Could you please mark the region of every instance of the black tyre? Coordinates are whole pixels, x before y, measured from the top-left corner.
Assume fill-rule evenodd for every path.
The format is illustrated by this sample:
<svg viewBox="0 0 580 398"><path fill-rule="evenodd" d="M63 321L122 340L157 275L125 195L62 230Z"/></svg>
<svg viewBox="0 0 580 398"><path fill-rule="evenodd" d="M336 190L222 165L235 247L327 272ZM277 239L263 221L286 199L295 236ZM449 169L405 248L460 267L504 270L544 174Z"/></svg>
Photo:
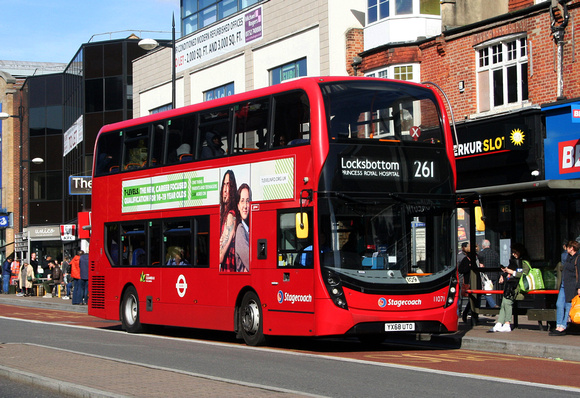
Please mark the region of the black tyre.
<svg viewBox="0 0 580 398"><path fill-rule="evenodd" d="M138 296L136 289L131 285L125 292L121 305L120 314L123 329L129 333L138 333L143 331L143 327L140 321L140 312Z"/></svg>
<svg viewBox="0 0 580 398"><path fill-rule="evenodd" d="M250 291L245 294L242 300L239 315L239 331L246 344L250 346L257 346L265 344L266 339L263 333L263 317L261 303L256 293Z"/></svg>

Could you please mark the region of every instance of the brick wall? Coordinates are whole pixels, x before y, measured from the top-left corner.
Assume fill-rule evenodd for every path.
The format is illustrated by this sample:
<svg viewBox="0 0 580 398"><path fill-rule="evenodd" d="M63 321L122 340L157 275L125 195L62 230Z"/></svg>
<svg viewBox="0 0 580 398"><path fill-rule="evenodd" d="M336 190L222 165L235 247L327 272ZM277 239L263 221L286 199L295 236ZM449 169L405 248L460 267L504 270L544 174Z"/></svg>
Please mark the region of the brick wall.
<svg viewBox="0 0 580 398"><path fill-rule="evenodd" d="M534 0L509 0L509 4L508 7L510 12L514 11L534 5Z"/></svg>
<svg viewBox="0 0 580 398"><path fill-rule="evenodd" d="M433 40L421 45L421 81L434 81L442 87L450 99L456 119L461 119L477 113L476 54L474 47L489 40L511 34L526 33L528 40L528 70L529 100L534 106L557 101L557 92L556 47L551 31L551 23L549 11L545 9L523 18L496 23L493 27L485 27L451 37L440 36ZM580 71L580 55L573 45L572 32L573 24L569 23L565 36L564 59L564 97L569 98L580 97L580 80L576 77ZM580 18L578 5L579 1L573 1L569 9L571 17L570 22ZM465 91L460 93L458 87L460 81L464 81Z"/></svg>
<svg viewBox="0 0 580 398"><path fill-rule="evenodd" d="M349 75L354 75L354 70L352 66L353 58L364 50L363 33L363 29L358 28L354 28L347 31L346 36L346 69Z"/></svg>

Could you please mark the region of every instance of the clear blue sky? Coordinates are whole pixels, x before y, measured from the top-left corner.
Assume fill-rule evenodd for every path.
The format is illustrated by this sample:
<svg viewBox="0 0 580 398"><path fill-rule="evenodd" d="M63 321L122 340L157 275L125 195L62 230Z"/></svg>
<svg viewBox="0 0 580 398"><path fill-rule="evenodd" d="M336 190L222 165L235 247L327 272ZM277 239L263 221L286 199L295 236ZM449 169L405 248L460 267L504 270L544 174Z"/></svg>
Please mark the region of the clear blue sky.
<svg viewBox="0 0 580 398"><path fill-rule="evenodd" d="M171 31L172 14L175 13L176 29L176 37L180 38L180 0L175 0L0 0L0 60L69 63L81 45L88 42L109 40L108 32L128 31L113 34L111 39L120 39L128 36L133 32L139 36L160 39L171 39L171 33L150 33L145 31Z"/></svg>

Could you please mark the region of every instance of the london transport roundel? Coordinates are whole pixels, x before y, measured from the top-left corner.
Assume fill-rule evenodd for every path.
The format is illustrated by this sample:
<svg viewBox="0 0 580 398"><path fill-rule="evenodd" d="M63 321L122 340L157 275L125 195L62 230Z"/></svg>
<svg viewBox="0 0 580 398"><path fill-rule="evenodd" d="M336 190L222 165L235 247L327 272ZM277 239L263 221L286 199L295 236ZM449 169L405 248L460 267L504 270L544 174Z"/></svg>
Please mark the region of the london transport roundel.
<svg viewBox="0 0 580 398"><path fill-rule="evenodd" d="M184 297L187 289L187 284L184 275L179 275L176 285L177 292L180 297Z"/></svg>

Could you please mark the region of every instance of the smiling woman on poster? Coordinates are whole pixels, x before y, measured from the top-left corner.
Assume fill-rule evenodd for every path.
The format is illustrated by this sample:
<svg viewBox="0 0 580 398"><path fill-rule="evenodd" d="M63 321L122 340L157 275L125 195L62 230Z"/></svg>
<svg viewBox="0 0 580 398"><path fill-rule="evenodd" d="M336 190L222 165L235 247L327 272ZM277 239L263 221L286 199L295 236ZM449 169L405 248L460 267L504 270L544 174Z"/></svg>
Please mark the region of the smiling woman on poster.
<svg viewBox="0 0 580 398"><path fill-rule="evenodd" d="M237 186L234 174L232 170L228 170L224 175L222 182L220 198L220 250L219 254L220 268L220 272L231 272L235 271L235 231L237 216Z"/></svg>
<svg viewBox="0 0 580 398"><path fill-rule="evenodd" d="M251 196L251 191L248 184L244 183L240 187L237 193L238 199L238 209L240 217L236 231L235 250L235 259L236 257L235 266L236 272L249 272L249 219Z"/></svg>

